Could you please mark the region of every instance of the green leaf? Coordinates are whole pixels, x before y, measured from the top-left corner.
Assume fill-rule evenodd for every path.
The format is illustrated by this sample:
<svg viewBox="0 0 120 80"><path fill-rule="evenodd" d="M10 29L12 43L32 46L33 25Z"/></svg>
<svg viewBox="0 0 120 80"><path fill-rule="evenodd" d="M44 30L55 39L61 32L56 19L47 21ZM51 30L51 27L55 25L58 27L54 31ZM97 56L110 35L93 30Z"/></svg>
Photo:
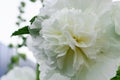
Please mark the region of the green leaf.
<svg viewBox="0 0 120 80"><path fill-rule="evenodd" d="M18 7L19 11L21 14L25 12L24 11L22 7Z"/></svg>
<svg viewBox="0 0 120 80"><path fill-rule="evenodd" d="M26 27L21 28L17 31L16 31L11 35L14 36L26 34L29 34L28 26L24 26Z"/></svg>
<svg viewBox="0 0 120 80"><path fill-rule="evenodd" d="M9 48L13 48L14 47L13 44L9 44L8 46Z"/></svg>
<svg viewBox="0 0 120 80"><path fill-rule="evenodd" d="M16 64L20 63L19 62L19 56L12 56L11 61L11 63Z"/></svg>
<svg viewBox="0 0 120 80"><path fill-rule="evenodd" d="M17 18L22 22L25 22L26 20L21 17L21 15L20 14Z"/></svg>
<svg viewBox="0 0 120 80"><path fill-rule="evenodd" d="M14 65L11 63L9 64L8 65L8 71L11 71L9 70L13 69Z"/></svg>
<svg viewBox="0 0 120 80"><path fill-rule="evenodd" d="M26 55L22 53L19 53L19 57L25 60L26 60Z"/></svg>
<svg viewBox="0 0 120 80"><path fill-rule="evenodd" d="M18 44L17 47L18 48L20 48L25 45L22 44Z"/></svg>
<svg viewBox="0 0 120 80"><path fill-rule="evenodd" d="M32 2L36 2L36 0L29 0Z"/></svg>
<svg viewBox="0 0 120 80"><path fill-rule="evenodd" d="M37 17L38 16L34 16L30 21L31 24L34 22Z"/></svg>
<svg viewBox="0 0 120 80"><path fill-rule="evenodd" d="M16 25L19 26L20 26L20 22L16 22Z"/></svg>
<svg viewBox="0 0 120 80"><path fill-rule="evenodd" d="M111 79L112 80L120 80L120 67L119 67L116 73L116 76Z"/></svg>
<svg viewBox="0 0 120 80"><path fill-rule="evenodd" d="M25 2L21 2L21 6L24 7L26 6Z"/></svg>

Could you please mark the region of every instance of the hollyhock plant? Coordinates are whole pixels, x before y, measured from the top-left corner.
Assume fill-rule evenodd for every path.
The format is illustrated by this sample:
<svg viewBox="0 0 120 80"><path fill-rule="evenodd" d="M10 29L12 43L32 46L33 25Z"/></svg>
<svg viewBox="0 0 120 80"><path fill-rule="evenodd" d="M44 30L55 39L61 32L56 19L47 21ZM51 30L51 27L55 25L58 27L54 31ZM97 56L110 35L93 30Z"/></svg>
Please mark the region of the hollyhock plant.
<svg viewBox="0 0 120 80"><path fill-rule="evenodd" d="M40 64L40 69L41 73L40 76L41 80L54 80L57 78L53 76L59 73L58 78L61 77L59 80L110 80L114 75L115 77L116 71L120 63L120 27L119 23L120 19L119 12L120 14L120 6L119 2L114 3L112 0L59 0L45 0L43 4L45 6L41 9L40 13L30 27L30 32L31 36L27 38L27 44L29 48L33 51L38 63ZM38 31L33 33L33 29Z"/></svg>

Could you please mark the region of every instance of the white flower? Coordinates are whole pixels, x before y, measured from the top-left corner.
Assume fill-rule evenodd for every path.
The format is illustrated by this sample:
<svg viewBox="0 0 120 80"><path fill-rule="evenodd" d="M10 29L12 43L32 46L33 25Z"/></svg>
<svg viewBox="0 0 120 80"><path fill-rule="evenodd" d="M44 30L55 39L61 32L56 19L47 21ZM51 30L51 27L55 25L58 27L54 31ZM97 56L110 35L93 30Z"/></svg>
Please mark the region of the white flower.
<svg viewBox="0 0 120 80"><path fill-rule="evenodd" d="M120 30L117 17L117 13L113 15L114 10L112 4L113 4L111 0L91 0L93 1L87 0L56 0L52 3L53 0L45 0L44 4L45 6L42 10L35 22L34 22L30 28L34 28L40 30L40 35L36 36L32 36L28 38L28 47L33 51L35 56L36 56L38 62L41 66L40 67L41 74L40 75L41 80L50 80L51 78L54 80L54 75L58 74L58 72L63 79L58 79L61 80L111 80L109 79L116 75L115 74L120 62L119 57L120 59L120 42L119 44L120 39L119 30ZM49 17L44 20L41 20L40 16L45 16L47 15ZM41 24L36 26L36 22L37 20L37 24L39 23ZM114 20L118 24L114 25Z"/></svg>
<svg viewBox="0 0 120 80"><path fill-rule="evenodd" d="M32 68L26 67L21 67L23 68L17 67L15 67L15 68L2 77L1 80L35 80L36 79L35 72Z"/></svg>

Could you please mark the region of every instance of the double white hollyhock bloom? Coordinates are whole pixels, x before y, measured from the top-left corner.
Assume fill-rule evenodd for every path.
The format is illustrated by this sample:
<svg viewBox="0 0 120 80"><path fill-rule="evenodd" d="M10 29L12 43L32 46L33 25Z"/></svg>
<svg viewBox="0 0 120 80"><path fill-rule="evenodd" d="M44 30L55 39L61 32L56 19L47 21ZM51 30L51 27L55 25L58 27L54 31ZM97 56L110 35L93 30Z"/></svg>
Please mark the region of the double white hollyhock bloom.
<svg viewBox="0 0 120 80"><path fill-rule="evenodd" d="M28 67L24 67L20 68L21 67L15 67L15 68L2 77L1 80L36 80L36 78L35 71L33 69Z"/></svg>
<svg viewBox="0 0 120 80"><path fill-rule="evenodd" d="M41 9L41 11L34 23L32 24L30 28L39 30L39 35L36 35L31 32L31 37L28 38L28 47L36 54L34 54L37 60L40 65L40 69L41 73L40 76L41 80L110 80L115 74L117 69L120 64L120 14L120 5L118 2L114 3L110 0L45 0L44 3L45 7Z"/></svg>

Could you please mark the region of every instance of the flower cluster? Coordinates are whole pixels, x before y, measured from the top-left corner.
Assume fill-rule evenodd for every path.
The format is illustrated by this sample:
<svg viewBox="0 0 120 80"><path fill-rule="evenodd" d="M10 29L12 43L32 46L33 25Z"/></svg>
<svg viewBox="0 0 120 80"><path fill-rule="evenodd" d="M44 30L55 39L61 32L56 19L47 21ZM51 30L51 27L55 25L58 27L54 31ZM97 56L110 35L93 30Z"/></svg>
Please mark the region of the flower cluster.
<svg viewBox="0 0 120 80"><path fill-rule="evenodd" d="M120 58L120 15L119 17L120 11L120 3L118 2L112 2L112 0L60 0L45 0L43 4L46 6L42 8L39 15L38 16L30 27L30 29L34 29L39 30L39 33L33 33L31 30L31 35L28 39L28 47L33 51L38 63L40 64L40 69L41 73L40 76L41 80L56 80L59 78L58 80L108 80L114 76L117 69L120 61L119 56ZM57 75L57 79L55 76L56 75Z"/></svg>

